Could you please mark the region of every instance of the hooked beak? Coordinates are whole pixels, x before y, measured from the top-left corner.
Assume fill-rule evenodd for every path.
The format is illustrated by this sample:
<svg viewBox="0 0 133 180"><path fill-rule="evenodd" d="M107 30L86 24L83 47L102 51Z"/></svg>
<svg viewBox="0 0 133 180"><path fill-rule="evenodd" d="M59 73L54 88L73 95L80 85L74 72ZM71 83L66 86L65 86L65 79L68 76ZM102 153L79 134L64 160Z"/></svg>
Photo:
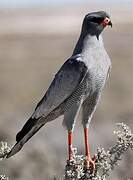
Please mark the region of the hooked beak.
<svg viewBox="0 0 133 180"><path fill-rule="evenodd" d="M110 26L111 26L112 29L112 25L113 27L111 20L108 24Z"/></svg>
<svg viewBox="0 0 133 180"><path fill-rule="evenodd" d="M102 24L105 28L107 25L112 27L112 23L110 19L107 17L102 21L101 25Z"/></svg>

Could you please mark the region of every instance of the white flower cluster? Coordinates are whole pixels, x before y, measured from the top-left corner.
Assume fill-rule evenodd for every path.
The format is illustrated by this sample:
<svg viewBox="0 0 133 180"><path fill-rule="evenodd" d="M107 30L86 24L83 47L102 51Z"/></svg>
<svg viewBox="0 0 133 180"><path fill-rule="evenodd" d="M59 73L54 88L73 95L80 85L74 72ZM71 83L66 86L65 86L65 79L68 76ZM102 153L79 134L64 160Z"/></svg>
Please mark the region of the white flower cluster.
<svg viewBox="0 0 133 180"><path fill-rule="evenodd" d="M0 142L0 160L2 160L7 154L8 153L10 152L10 148L8 147L7 142Z"/></svg>
<svg viewBox="0 0 133 180"><path fill-rule="evenodd" d="M6 176L7 175L0 175L0 180L9 180L8 176L7 178Z"/></svg>
<svg viewBox="0 0 133 180"><path fill-rule="evenodd" d="M105 151L104 148L98 148L97 151L95 166L95 168L94 172L91 172L91 170L85 170L84 161L85 163L85 157L81 155L77 155L77 151L73 151L73 158L72 162L67 163L67 164L65 167L65 174L63 178L63 180L79 180L77 179L84 180L106 180L106 177L110 175L109 174L114 168L114 167L118 165L118 163L121 159L121 155L130 148L132 151L133 149L133 135L129 127L123 123L118 123L117 126L117 130L113 132L117 135L117 140L115 145L111 147L110 147L108 151Z"/></svg>
<svg viewBox="0 0 133 180"><path fill-rule="evenodd" d="M0 160L4 160L3 159L7 154L10 150L10 149L7 144L7 142L0 142ZM9 178L5 175L1 174L0 176L0 180L9 180Z"/></svg>

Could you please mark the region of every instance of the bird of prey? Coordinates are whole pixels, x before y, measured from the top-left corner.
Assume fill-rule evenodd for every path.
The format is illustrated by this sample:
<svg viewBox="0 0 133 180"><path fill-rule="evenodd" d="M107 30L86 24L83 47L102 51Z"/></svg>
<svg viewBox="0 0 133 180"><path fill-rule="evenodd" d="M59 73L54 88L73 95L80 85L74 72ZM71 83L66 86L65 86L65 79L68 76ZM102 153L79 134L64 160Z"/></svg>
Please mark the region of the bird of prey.
<svg viewBox="0 0 133 180"><path fill-rule="evenodd" d="M25 124L21 130L16 136L16 144L12 147L11 151L7 154L7 158L11 157L19 151L20 151L24 144L43 126L48 122L54 120L63 114L63 124L66 128L68 132L68 160L71 161L72 157L72 137L76 118L80 109L82 108L82 123L84 130L85 148L86 162L86 166L88 169L90 165L94 166L94 162L91 158L90 153L88 137L88 128L94 112L98 103L99 99L107 78L109 74L111 63L110 59L104 47L102 38L101 34L105 27L109 25L112 26L112 22L111 22L110 17L106 12L102 11L95 12L89 13L84 17L80 36L71 57L65 62L55 76L50 86L44 96L41 100L37 105L32 115L29 119Z"/></svg>

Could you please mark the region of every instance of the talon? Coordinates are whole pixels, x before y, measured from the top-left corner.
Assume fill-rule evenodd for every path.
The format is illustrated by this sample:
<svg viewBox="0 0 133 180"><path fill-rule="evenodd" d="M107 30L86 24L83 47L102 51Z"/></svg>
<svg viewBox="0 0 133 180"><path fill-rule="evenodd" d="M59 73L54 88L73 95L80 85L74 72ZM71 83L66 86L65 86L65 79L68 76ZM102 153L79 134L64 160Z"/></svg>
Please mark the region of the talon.
<svg viewBox="0 0 133 180"><path fill-rule="evenodd" d="M70 166L72 165L72 160L67 160L67 165Z"/></svg>
<svg viewBox="0 0 133 180"><path fill-rule="evenodd" d="M70 162L73 161L73 150L72 146L73 145L69 146L69 159L68 159Z"/></svg>
<svg viewBox="0 0 133 180"><path fill-rule="evenodd" d="M94 162L95 163L97 158L96 155L96 153L92 158L92 159Z"/></svg>
<svg viewBox="0 0 133 180"><path fill-rule="evenodd" d="M91 170L93 173L95 169L95 161L96 159L94 159L95 157L93 157L92 159L91 158L86 158L86 162L85 163L87 163L85 165L87 170ZM93 160L94 159L94 160Z"/></svg>

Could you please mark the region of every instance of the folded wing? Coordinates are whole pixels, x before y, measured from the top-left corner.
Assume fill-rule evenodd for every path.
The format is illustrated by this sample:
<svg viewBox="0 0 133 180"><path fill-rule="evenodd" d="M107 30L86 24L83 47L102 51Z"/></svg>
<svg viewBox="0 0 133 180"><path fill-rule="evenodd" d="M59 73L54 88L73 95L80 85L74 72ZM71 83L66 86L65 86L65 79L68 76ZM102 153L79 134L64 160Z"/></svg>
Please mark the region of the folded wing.
<svg viewBox="0 0 133 180"><path fill-rule="evenodd" d="M60 70L59 70L50 86L45 95L42 99L38 104L36 108L34 113L33 113L32 117L37 119L41 117L41 116L45 117L52 111L56 108L66 99L72 94L84 78L87 72L87 68L83 61L78 60L81 58L73 57L72 57L64 63Z"/></svg>

